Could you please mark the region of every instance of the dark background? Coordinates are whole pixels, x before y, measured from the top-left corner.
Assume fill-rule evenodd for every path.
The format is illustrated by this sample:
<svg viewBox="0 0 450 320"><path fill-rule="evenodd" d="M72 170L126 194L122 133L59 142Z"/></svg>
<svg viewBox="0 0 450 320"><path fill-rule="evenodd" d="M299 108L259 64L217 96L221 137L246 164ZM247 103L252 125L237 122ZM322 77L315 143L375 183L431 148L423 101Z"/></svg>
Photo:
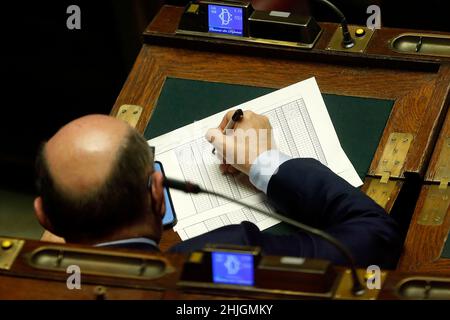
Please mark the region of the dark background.
<svg viewBox="0 0 450 320"><path fill-rule="evenodd" d="M159 1L155 0L86 1L66 0L52 1L17 1L12 4L0 5L0 31L1 47L0 54L2 82L1 87L0 188L17 189L33 192L33 163L36 150L41 141L50 137L61 126L74 118L91 113L109 113L141 46L140 35L159 6ZM73 4L79 5L81 9L81 30L68 30L65 22L69 16L66 12L68 6Z"/></svg>
<svg viewBox="0 0 450 320"><path fill-rule="evenodd" d="M61 126L74 118L91 113L109 113L114 102L139 51L141 44L140 35L164 1L160 0L98 0L72 1L61 0L57 1L17 1L12 4L0 3L0 67L2 79L1 85L0 166L0 188L33 193L33 165L35 153L41 141L47 139ZM447 0L410 1L404 0L333 0L344 12L351 23L365 24L367 18L366 9L369 4L380 4L384 26L450 31L450 21ZM300 0L253 0L254 7L265 10L291 10L311 13L320 21L335 21L335 17L323 6L312 0L310 5ZM70 30L66 29L67 7L73 3L81 7L81 30ZM166 3L184 5L187 1L167 0Z"/></svg>

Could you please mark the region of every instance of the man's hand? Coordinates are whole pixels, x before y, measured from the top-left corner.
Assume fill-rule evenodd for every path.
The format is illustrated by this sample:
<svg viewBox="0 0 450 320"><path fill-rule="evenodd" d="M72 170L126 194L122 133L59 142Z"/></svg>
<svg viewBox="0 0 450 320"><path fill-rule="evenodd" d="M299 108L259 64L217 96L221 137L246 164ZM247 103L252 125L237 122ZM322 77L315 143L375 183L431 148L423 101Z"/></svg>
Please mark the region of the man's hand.
<svg viewBox="0 0 450 320"><path fill-rule="evenodd" d="M223 131L234 113L235 110L231 110L224 117L218 128L214 129L209 129L206 135L206 139L214 145L216 152L223 160L221 167L222 172L227 173L234 173L240 171L248 175L250 170L251 166L259 155L266 151L271 149L275 146L272 135L272 128L268 119L266 116L259 115L251 111L245 111L242 119L236 123L234 129L228 130L224 136Z"/></svg>

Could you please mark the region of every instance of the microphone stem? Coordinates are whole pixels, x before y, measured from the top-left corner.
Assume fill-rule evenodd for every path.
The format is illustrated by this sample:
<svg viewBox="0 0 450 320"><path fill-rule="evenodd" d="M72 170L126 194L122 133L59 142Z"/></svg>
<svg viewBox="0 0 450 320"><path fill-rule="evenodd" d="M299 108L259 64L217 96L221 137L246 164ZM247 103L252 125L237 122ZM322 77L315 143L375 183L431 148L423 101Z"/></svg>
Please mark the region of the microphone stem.
<svg viewBox="0 0 450 320"><path fill-rule="evenodd" d="M334 4L327 0L318 0L318 1L323 3L329 7L330 9L334 11L337 16L339 16L342 29L343 39L342 45L346 48L350 48L354 46L354 41L348 29L348 24L344 14L343 14L341 10L337 8Z"/></svg>

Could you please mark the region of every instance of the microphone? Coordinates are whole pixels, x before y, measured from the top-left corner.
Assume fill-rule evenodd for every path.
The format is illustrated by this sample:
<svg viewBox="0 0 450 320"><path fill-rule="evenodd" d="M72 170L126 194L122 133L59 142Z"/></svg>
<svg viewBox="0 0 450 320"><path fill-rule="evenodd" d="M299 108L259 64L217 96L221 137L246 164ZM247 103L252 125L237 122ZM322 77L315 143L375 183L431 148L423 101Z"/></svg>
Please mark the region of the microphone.
<svg viewBox="0 0 450 320"><path fill-rule="evenodd" d="M163 184L166 187L178 190L183 191L186 193L190 193L197 194L203 192L203 190L196 184L195 184L188 182L172 179L171 179L164 177Z"/></svg>
<svg viewBox="0 0 450 320"><path fill-rule="evenodd" d="M350 33L348 29L348 24L346 19L344 15L341 10L338 9L334 4L327 0L317 0L325 4L338 15L341 20L340 24L341 24L343 35L342 47L347 49L352 48L355 44L355 42Z"/></svg>
<svg viewBox="0 0 450 320"><path fill-rule="evenodd" d="M187 193L199 194L200 193L214 195L229 201L236 203L263 214L267 216L273 217L281 221L291 225L307 233L318 236L330 243L338 249L348 261L351 271L353 281L352 294L356 296L360 296L364 294L365 290L357 274L355 261L352 255L346 246L342 244L339 240L327 233L321 230L304 224L290 218L281 215L277 213L271 213L256 207L222 194L202 188L198 185L193 183L168 178L164 176L163 184L165 187L183 191Z"/></svg>

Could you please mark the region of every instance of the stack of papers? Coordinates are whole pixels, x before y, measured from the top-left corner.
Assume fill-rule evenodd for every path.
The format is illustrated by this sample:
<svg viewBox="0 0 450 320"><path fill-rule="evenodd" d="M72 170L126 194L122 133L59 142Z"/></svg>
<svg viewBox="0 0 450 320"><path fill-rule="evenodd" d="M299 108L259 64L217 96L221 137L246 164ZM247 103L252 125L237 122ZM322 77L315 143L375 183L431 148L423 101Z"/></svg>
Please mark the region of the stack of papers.
<svg viewBox="0 0 450 320"><path fill-rule="evenodd" d="M266 115L271 123L277 148L284 153L293 157L305 157L317 159L355 187L361 186L362 182L340 144L317 84L315 78L311 78L231 108L239 108ZM150 140L148 143L156 148L155 158L163 164L165 173L168 177L197 183L202 187L258 207L270 212L275 210L268 204L266 196L251 185L245 175L241 174L236 176L224 175L219 170L219 161L212 151L212 145L203 137L208 129L217 127L228 110L224 111ZM178 222L174 228L183 241L226 225L249 221L254 223L262 230L277 224L278 220L212 195L198 194L189 194L176 190L170 190Z"/></svg>

